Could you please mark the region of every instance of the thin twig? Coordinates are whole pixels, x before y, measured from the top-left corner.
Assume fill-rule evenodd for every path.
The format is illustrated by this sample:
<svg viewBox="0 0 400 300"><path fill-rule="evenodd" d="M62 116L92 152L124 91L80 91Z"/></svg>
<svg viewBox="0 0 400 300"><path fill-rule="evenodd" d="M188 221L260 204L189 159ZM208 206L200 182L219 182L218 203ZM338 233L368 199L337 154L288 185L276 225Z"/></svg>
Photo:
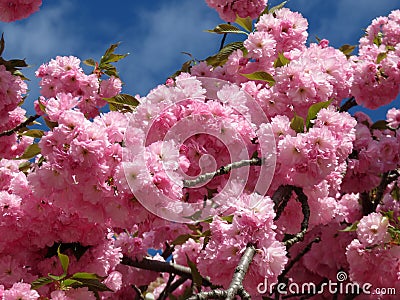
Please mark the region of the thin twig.
<svg viewBox="0 0 400 300"><path fill-rule="evenodd" d="M263 160L259 158L251 158L253 159L238 161L240 162L234 162L225 166L220 167L219 169L214 172L207 173L200 175L195 179L191 180L184 180L183 182L183 186L186 187L193 187L201 183L203 183L214 178L214 177L223 175L227 174L233 169L237 169L246 166L260 166L263 162Z"/></svg>
<svg viewBox="0 0 400 300"><path fill-rule="evenodd" d="M160 294L158 298L158 300L166 300L168 295L169 295L168 291L170 288L172 283L175 278L176 275L172 274L170 274L166 285L162 292Z"/></svg>
<svg viewBox="0 0 400 300"><path fill-rule="evenodd" d="M165 291L166 293L166 295L168 295L172 293L178 288L184 284L187 279L188 281L188 278L182 277L181 277L178 279L170 285L170 287Z"/></svg>
<svg viewBox="0 0 400 300"><path fill-rule="evenodd" d="M0 133L0 137L5 136L10 136L20 130L20 129L25 127L40 117L40 116L36 114L36 115L28 117L26 120L14 128L10 130Z"/></svg>
<svg viewBox="0 0 400 300"><path fill-rule="evenodd" d="M295 264L296 263L307 253L311 250L312 246L314 243L318 243L321 241L320 237L316 237L316 238L312 240L309 244L307 244L305 248L300 251L300 253L285 266L285 268L278 278L278 282L281 282L282 280L288 273Z"/></svg>

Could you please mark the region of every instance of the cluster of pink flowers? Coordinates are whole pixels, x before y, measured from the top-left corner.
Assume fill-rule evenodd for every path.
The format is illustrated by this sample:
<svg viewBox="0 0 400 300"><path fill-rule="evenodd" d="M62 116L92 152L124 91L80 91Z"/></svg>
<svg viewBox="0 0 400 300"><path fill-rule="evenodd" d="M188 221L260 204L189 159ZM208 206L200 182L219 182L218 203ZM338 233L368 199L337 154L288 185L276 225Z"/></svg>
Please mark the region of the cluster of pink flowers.
<svg viewBox="0 0 400 300"><path fill-rule="evenodd" d="M390 16L376 18L366 30L366 35L360 39L360 47L358 56L352 58L354 71L354 81L351 92L359 104L371 109L375 109L391 102L395 99L400 90L400 35L398 29L400 25L400 10L395 10L388 15Z"/></svg>
<svg viewBox="0 0 400 300"><path fill-rule="evenodd" d="M145 186L150 184L168 198L164 205L179 201L184 198L186 202L203 204L204 197L209 197L210 191L223 189L230 175L216 177L198 188L183 189L182 180L188 178L194 178L202 173L212 172L221 167L233 162L248 159L257 148L252 140L255 136L252 123L247 119L249 111L246 101L245 93L234 86L226 85L218 92L215 99L210 99L206 94L207 89L212 87L187 74L177 77L173 86L160 86L152 91L149 95L141 100L142 104L138 107L130 122L135 129L128 132L126 143L126 160L130 162L125 165L127 174L128 182L133 190L140 192Z"/></svg>
<svg viewBox="0 0 400 300"><path fill-rule="evenodd" d="M19 106L23 102L23 98L27 91L27 84L18 76L16 76L7 71L5 65L0 65L0 133L12 129L23 122L25 119L25 115L26 111ZM33 139L29 137L25 136L17 138L17 134L10 134L12 135L0 137L0 157L5 158L11 158L22 155L27 147L32 143Z"/></svg>
<svg viewBox="0 0 400 300"><path fill-rule="evenodd" d="M392 270L398 270L399 266L400 252L400 246L387 244L390 238L387 232L389 222L388 218L378 213L372 213L361 219L357 226L357 238L352 241L346 248L346 256L350 266L350 278L355 282L360 284L369 283L374 287L389 287L397 289L400 288L399 281L398 272Z"/></svg>
<svg viewBox="0 0 400 300"><path fill-rule="evenodd" d="M233 22L239 17L244 18L249 17L253 19L257 18L260 13L265 9L268 0L206 0L206 3L212 8L216 10L219 14L220 18L228 22Z"/></svg>
<svg viewBox="0 0 400 300"><path fill-rule="evenodd" d="M212 68L204 63L200 63L191 69L192 75L201 76L214 77L238 83L249 82L242 74L248 74L257 71L265 71L274 74L275 70L273 66L275 61L278 57L278 54L287 53L293 50L303 50L308 36L307 30L308 24L307 20L299 13L293 12L286 8L283 8L274 12L274 14L265 14L261 16L259 21L255 25L257 30L249 34L244 43L247 53L246 55L241 49L236 50L228 57L228 61L223 66Z"/></svg>
<svg viewBox="0 0 400 300"><path fill-rule="evenodd" d="M56 59L52 59L49 63L41 65L36 72L36 76L40 78L41 94L46 98L59 97L60 93L66 94L70 93L74 97L80 98L75 105L89 118L95 117L99 112L99 108L104 106L106 103L102 98L110 98L118 94L121 90L122 83L120 79L113 76L104 80L100 80L97 74L86 75L80 65L81 61L77 58L72 56L66 57L57 56ZM42 103L46 105L47 101L41 98ZM67 109L61 106L59 109Z"/></svg>
<svg viewBox="0 0 400 300"><path fill-rule="evenodd" d="M244 281L244 286L248 292L254 296L259 294L257 287L266 277L270 283L276 283L278 275L281 273L287 261L285 246L277 240L275 231L276 227L273 221L275 214L273 208L273 201L268 197L264 197L254 193L250 195L243 194L240 199L236 199L235 205L230 211L233 215L232 223L216 217L210 225L211 237L205 249L200 252L197 258L198 268L200 272L203 276L209 276L214 283L223 286L227 289L232 279L232 275L236 267L248 244L253 244L257 248L257 252ZM215 264L216 260L222 264Z"/></svg>
<svg viewBox="0 0 400 300"><path fill-rule="evenodd" d="M26 18L35 12L39 10L39 9L42 4L42 0L0 0L0 21L5 22L11 22L22 19Z"/></svg>
<svg viewBox="0 0 400 300"><path fill-rule="evenodd" d="M348 159L348 167L342 187L345 192L360 192L367 191L378 186L381 180L380 175L391 170L398 168L400 163L400 154L399 149L400 145L399 136L399 129L393 130L387 129L383 131L373 129L373 124L370 118L366 115L362 113L356 113L356 117L358 122L356 126L356 138L354 142L354 150L352 154ZM393 124L390 119L391 113L388 113L388 123Z"/></svg>
<svg viewBox="0 0 400 300"><path fill-rule="evenodd" d="M317 185L322 181L328 179L329 175L338 170L352 151L353 147L352 143L355 139L355 131L356 121L347 113L340 113L331 108L329 109L322 109L318 114L313 127L306 132L295 135L293 130L290 134L282 136L278 142L278 162L277 175L281 176L284 182L298 186L305 187ZM290 122L286 118L286 124L276 125L278 128L282 126L289 127ZM272 119L272 124L276 120L281 123L281 119Z"/></svg>
<svg viewBox="0 0 400 300"><path fill-rule="evenodd" d="M350 57L330 46L327 40L306 46L308 22L299 14L284 7L261 15L268 1L208 0L208 4L216 9L223 19L232 22L239 18L259 18L240 49L233 51L220 66L212 67L203 62L152 90L146 97L138 97L139 105L131 112L112 111L100 114L99 109L121 92L121 80L113 75L105 80L98 71L86 76L77 57L58 57L41 66L35 74L40 78L41 96L34 107L50 127L46 132L35 131L40 154L30 161L18 158L35 139L23 136L25 127L0 137L0 299L129 299L133 297L159 297L166 290L186 277L128 266L126 260L166 266L170 260L191 270L194 277L201 276L224 289L228 288L239 262L249 246L255 247L255 253L243 282L243 288L255 299L261 298L259 286L267 281L270 286L279 281L301 283L335 281L339 270L346 272L355 283L399 289L399 221L400 109L390 108L385 122L374 123L363 113L350 114L338 109L343 99L354 97L359 104L372 108L388 103L398 95L400 78L400 10L374 20L361 40L359 55ZM28 89L24 81L0 66L0 132L13 129L25 120L25 111L19 107ZM0 1L0 20L9 21L26 16L39 8L41 1ZM101 280L92 285L66 288L54 276L65 273L69 276L82 272L94 274ZM177 297L195 289L193 282L187 280L172 292ZM29 284L40 278L53 276L53 283L35 289ZM68 268L62 263L58 251L68 256ZM104 284L110 291L95 292L96 285ZM254 72L261 72L267 80L255 76ZM164 251L152 256L150 249ZM293 246L288 238L299 239Z"/></svg>
<svg viewBox="0 0 400 300"><path fill-rule="evenodd" d="M324 40L319 44L312 44L307 48L305 44L308 36L307 30L308 22L300 13L293 12L286 8L282 8L271 14L263 14L255 26L257 30L249 34L248 38L243 42L247 52L246 56L240 49L233 52L224 66L213 69L205 64L200 64L192 68L192 74L197 75L215 77L243 84L248 92L257 99L267 115L271 117L282 114L290 116L297 115L305 117L309 108L313 104L330 100L335 106L339 105L342 99L350 96L350 89L352 85L353 73L352 65L341 51L329 46L328 41ZM260 71L269 72L273 77L276 83L271 87L265 84L254 86L254 81L247 80L242 74L249 74ZM283 65L275 65L280 54L288 61Z"/></svg>

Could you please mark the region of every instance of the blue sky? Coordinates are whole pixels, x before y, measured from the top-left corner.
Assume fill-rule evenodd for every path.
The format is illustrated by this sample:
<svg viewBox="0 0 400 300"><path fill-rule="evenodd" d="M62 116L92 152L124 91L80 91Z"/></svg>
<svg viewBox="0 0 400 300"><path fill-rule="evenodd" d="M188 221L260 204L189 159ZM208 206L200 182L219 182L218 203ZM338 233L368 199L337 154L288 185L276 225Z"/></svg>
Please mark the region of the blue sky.
<svg viewBox="0 0 400 300"><path fill-rule="evenodd" d="M58 55L74 55L83 60L89 58L99 59L101 55L111 43L122 42L116 53L131 53L118 66L121 78L126 83L123 92L145 96L150 89L165 81L167 77L175 72L188 57L180 52L191 52L195 58L202 59L218 51L221 36L203 32L222 22L216 12L207 7L204 0L159 0L145 1L63 0L44 0L41 10L27 19L8 24L0 22L0 32L4 32L6 44L4 58L25 58L32 67L23 72L32 80L29 84L30 94L24 106L32 114L31 104L39 95L37 80L34 76L34 71L43 63L48 61ZM373 18L389 14L391 10L400 8L397 0L332 0L328 1L314 0L289 0L286 6L303 14L309 21L309 41L314 42L316 36L330 40L332 46L338 47L344 44L357 44L365 29ZM385 110L373 111L373 119L385 118ZM387 107L399 106L398 100ZM282 1L268 1L273 6Z"/></svg>

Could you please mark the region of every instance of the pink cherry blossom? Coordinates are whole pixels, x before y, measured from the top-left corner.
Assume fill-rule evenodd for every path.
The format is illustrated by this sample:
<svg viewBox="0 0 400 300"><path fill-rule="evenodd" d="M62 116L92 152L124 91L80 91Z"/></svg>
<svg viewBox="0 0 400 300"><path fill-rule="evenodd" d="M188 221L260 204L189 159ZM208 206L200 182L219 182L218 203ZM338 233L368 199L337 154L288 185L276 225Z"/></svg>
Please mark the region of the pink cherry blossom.
<svg viewBox="0 0 400 300"><path fill-rule="evenodd" d="M11 22L22 19L26 18L35 12L39 10L39 8L42 4L42 0L2 0L0 3L0 21L5 22Z"/></svg>
<svg viewBox="0 0 400 300"><path fill-rule="evenodd" d="M392 109L389 109L386 116L388 124L390 127L395 129L399 127L400 123L400 110L395 108L390 108Z"/></svg>
<svg viewBox="0 0 400 300"><path fill-rule="evenodd" d="M219 14L220 18L228 22L234 22L238 16L242 18L250 17L254 20L265 8L268 0L258 0L254 1L244 0L237 1L227 0L229 1L223 0L206 0L206 3L212 8L216 9Z"/></svg>
<svg viewBox="0 0 400 300"><path fill-rule="evenodd" d="M388 227L389 221L387 217L383 217L380 213L372 213L367 216L364 216L360 221L357 226L357 235L358 239L363 245L368 246L383 243L388 241L389 235L387 231Z"/></svg>
<svg viewBox="0 0 400 300"><path fill-rule="evenodd" d="M5 290L3 295L3 299L6 300L15 300L19 299L24 300L34 300L39 299L40 295L39 294L36 290L31 290L31 285L27 283L17 282L13 284L13 285L9 290Z"/></svg>

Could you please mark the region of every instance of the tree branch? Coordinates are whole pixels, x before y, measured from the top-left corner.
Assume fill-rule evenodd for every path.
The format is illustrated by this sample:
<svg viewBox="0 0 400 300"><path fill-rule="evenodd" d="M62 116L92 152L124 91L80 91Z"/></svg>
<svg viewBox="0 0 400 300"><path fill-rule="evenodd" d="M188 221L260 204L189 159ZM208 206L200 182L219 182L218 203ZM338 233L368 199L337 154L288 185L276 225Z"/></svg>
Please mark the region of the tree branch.
<svg viewBox="0 0 400 300"><path fill-rule="evenodd" d="M230 285L227 290L216 289L212 291L206 292L202 292L189 298L189 300L197 300L216 299L220 299L233 300L236 295L240 295L244 299L250 299L250 294L244 289L243 285L243 281L246 274L256 252L255 246L251 244L248 244L245 251L238 265L235 269L233 277Z"/></svg>
<svg viewBox="0 0 400 300"><path fill-rule="evenodd" d="M369 191L362 192L360 195L361 202L363 215L365 216L371 213L376 211L377 206L381 203L386 189L388 185L395 181L399 178L400 174L398 168L384 173L382 175L380 183L376 188L368 192Z"/></svg>
<svg viewBox="0 0 400 300"><path fill-rule="evenodd" d="M278 220L285 208L292 195L293 190L292 186L286 185L281 185L274 193L272 197L272 199L275 205L274 206L274 210L276 211L276 215L274 219L274 221Z"/></svg>
<svg viewBox="0 0 400 300"><path fill-rule="evenodd" d="M349 99L340 107L339 112L346 112L353 107L357 106L358 105L354 97L352 97Z"/></svg>
<svg viewBox="0 0 400 300"><path fill-rule="evenodd" d="M240 162L234 162L225 166L220 167L219 169L214 172L207 173L200 175L195 179L191 180L184 180L183 182L183 186L186 187L192 187L209 180L214 178L214 177L223 175L227 174L233 169L237 169L246 166L260 166L263 162L263 160L259 158L251 158L253 159L238 161Z"/></svg>
<svg viewBox="0 0 400 300"><path fill-rule="evenodd" d="M158 272L164 272L172 274L175 274L188 279L193 279L192 277L191 268L177 264L160 261L144 258L140 261L132 259L128 257L124 256L121 261L122 264L142 269ZM202 284L205 286L211 286L212 284L208 278L202 277Z"/></svg>
<svg viewBox="0 0 400 300"><path fill-rule="evenodd" d="M40 117L40 116L36 114L36 115L28 117L26 120L14 128L10 130L0 133L0 137L5 136L10 136L18 131L22 128L25 127Z"/></svg>

